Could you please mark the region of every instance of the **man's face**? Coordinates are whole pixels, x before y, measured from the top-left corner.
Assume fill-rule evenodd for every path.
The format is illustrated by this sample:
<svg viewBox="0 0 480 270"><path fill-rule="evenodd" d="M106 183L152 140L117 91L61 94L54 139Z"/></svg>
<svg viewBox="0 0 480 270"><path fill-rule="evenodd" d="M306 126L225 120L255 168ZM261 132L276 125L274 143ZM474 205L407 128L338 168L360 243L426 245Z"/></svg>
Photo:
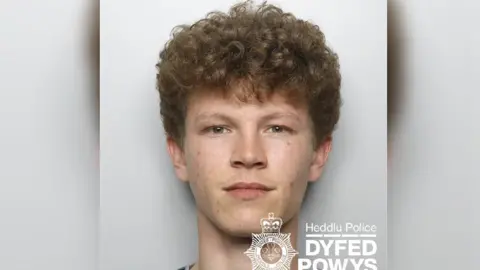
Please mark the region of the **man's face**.
<svg viewBox="0 0 480 270"><path fill-rule="evenodd" d="M281 95L276 94L267 101L243 103L232 97L227 99L215 94L201 94L191 98L186 116L184 146L183 151L170 139L168 143L177 176L184 181L188 181L193 192L199 213L203 215L217 227L228 234L238 236L250 236L252 232L260 232L260 219L266 217L270 211L282 218L285 223L298 213L309 181L314 181L319 178L330 148L330 141L326 141L314 149L314 136L307 108L289 105Z"/></svg>

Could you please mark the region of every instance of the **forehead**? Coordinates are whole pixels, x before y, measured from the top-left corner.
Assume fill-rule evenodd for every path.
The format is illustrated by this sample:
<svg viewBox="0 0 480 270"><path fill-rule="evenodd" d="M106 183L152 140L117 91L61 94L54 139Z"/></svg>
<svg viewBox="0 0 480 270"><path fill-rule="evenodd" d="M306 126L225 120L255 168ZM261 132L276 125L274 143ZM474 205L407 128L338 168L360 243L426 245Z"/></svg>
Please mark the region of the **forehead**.
<svg viewBox="0 0 480 270"><path fill-rule="evenodd" d="M299 97L287 91L279 91L266 94L265 92L250 92L240 89L233 89L233 91L198 91L190 95L187 101L187 115L194 116L210 112L214 113L220 111L232 114L236 112L243 113L247 110L251 112L264 113L280 113L303 114L307 113L307 104Z"/></svg>

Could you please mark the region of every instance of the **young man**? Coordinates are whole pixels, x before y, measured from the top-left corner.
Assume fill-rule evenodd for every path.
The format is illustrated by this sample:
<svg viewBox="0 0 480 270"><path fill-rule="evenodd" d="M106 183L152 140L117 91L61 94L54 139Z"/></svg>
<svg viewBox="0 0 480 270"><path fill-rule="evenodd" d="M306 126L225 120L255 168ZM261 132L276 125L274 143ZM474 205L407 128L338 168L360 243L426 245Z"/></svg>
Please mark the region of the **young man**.
<svg viewBox="0 0 480 270"><path fill-rule="evenodd" d="M161 112L168 143L168 150L178 178L189 184L195 199L197 208L199 249L198 260L192 265L181 269L203 270L252 269L252 263L245 253L252 241L252 233L261 233L260 220L272 213L283 220L282 233L291 233L292 246L296 248L299 212L309 182L314 182L320 177L331 147L332 133L339 117L341 79L337 56L326 46L324 36L317 26L299 19L275 6L264 4L255 7L250 1L232 6L228 14L216 12L190 26L179 27L160 54L158 65L157 84L161 100ZM297 269L296 263L292 263L291 269Z"/></svg>

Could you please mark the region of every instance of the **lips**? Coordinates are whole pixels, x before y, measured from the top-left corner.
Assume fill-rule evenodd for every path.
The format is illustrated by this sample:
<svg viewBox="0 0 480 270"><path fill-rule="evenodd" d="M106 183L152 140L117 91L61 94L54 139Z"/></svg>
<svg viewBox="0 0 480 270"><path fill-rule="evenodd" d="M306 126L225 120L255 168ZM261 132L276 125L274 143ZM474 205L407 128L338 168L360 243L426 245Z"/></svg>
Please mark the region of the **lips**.
<svg viewBox="0 0 480 270"><path fill-rule="evenodd" d="M227 191L231 191L240 189L247 190L252 190L269 191L274 189L272 188L270 188L262 184L258 183L251 183L239 182L241 183L236 183L224 189Z"/></svg>
<svg viewBox="0 0 480 270"><path fill-rule="evenodd" d="M224 189L227 193L237 199L244 200L253 200L261 197L265 195L270 191L274 189L259 183L248 183L242 182L240 183L236 183Z"/></svg>

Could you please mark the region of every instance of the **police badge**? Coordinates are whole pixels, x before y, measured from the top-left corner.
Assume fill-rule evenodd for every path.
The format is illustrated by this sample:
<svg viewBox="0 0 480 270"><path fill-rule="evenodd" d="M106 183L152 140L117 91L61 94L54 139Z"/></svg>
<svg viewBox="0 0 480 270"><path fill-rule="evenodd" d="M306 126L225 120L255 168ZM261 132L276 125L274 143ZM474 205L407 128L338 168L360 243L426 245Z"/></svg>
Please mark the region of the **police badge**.
<svg viewBox="0 0 480 270"><path fill-rule="evenodd" d="M274 213L268 213L268 219L263 218L260 222L262 229L262 234L252 234L252 242L250 248L244 252L252 261L252 270L289 270L293 257L299 253L292 247L290 239L290 233L286 234L280 233L280 228L282 227L283 223L282 219L274 217Z"/></svg>

